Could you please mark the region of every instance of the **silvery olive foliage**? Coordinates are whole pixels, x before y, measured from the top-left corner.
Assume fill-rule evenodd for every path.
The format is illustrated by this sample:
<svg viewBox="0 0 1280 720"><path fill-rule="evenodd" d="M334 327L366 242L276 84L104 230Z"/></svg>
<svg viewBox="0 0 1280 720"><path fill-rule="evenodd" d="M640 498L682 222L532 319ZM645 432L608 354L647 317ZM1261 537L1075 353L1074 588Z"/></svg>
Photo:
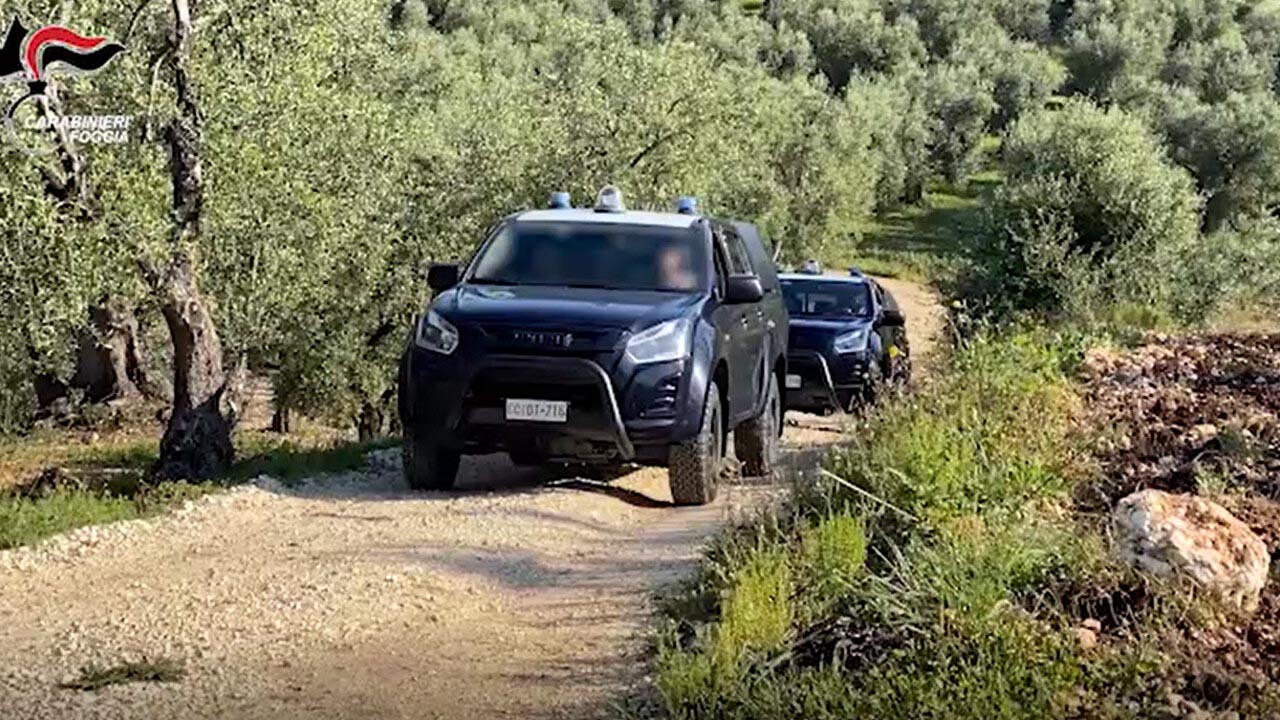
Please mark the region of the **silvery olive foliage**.
<svg viewBox="0 0 1280 720"><path fill-rule="evenodd" d="M585 204L602 184L618 183L634 207L668 208L677 195L696 194L709 212L757 220L788 260L840 252L857 242L876 213L918 201L933 177L962 182L977 166L984 137L1011 133L1006 165L1012 181L1000 205L1023 236L1041 226L1072 272L1103 288L1129 254L1167 244L1173 255L1222 241L1251 258L1271 247L1277 190L1276 69L1280 62L1280 3L1237 0L772 0L766 3L729 0L306 0L284 3L204 0L198 6L192 74L203 110L205 195L203 228L190 252L228 355L271 377L281 405L346 424L369 408L387 410L407 330L429 296L424 280L430 262L465 259L494 221L563 189ZM19 13L29 27L54 22L121 41L129 48L104 73L56 81L56 112L133 116L128 145L81 147L83 193L69 199L49 190L50 158L31 158L0 140L0 432L20 430L30 422L36 377L69 375L91 305L109 301L154 321L155 306L139 273L139 261L162 262L170 249L168 159L158 132L175 110L164 61L169 8L166 2L0 0L0 20ZM1018 297L1057 302L1029 256L1015 254L1005 270L1018 273ZM1090 142L1125 144L1107 164L1117 176L1084 167ZM1062 118L1042 108L1061 93L1088 96L1098 107L1071 104ZM1138 273L1141 299L1164 302L1164 296ZM1072 176L1041 161L1052 156L1080 170ZM1080 255L1078 244L1115 248L1115 253ZM1154 203L1126 213L1111 211L1137 198ZM1067 208L1057 189L1084 203Z"/></svg>

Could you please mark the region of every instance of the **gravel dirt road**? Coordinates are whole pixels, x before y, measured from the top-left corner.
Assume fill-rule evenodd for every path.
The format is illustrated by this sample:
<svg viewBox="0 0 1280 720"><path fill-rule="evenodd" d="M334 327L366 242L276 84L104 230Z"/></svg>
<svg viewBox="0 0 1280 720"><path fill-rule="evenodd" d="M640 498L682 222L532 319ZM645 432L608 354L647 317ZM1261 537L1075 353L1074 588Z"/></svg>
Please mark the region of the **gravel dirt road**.
<svg viewBox="0 0 1280 720"><path fill-rule="evenodd" d="M9 720L212 718L603 718L645 682L645 646L652 590L686 575L704 543L724 522L777 496L776 485L748 478L727 484L717 502L705 508L673 508L663 470L639 470L608 484L566 480L551 483L538 471L516 469L502 455L465 460L459 493L412 494L401 484L396 450L373 453L362 471L319 478L291 490L269 479L201 500L166 518L82 529L36 548L0 553L0 719ZM61 688L89 665L105 667L143 658L169 658L182 662L187 674L178 682L125 684L90 692ZM909 284L886 280L910 317L913 352L925 362L942 315L928 290ZM799 415L786 429L785 444L794 453L840 440L839 421Z"/></svg>

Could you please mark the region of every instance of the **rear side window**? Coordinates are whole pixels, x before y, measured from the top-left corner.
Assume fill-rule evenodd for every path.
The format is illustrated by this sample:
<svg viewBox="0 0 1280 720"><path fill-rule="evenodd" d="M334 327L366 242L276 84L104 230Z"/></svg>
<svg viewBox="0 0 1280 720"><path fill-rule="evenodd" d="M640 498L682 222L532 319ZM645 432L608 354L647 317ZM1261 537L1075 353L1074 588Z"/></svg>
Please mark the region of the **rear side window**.
<svg viewBox="0 0 1280 720"><path fill-rule="evenodd" d="M767 293L778 291L778 280L776 268L767 241L756 227L748 223L737 222L733 223L746 246L754 272L760 277L763 287Z"/></svg>
<svg viewBox="0 0 1280 720"><path fill-rule="evenodd" d="M723 227L723 235L729 258L731 275L753 275L750 258L742 238L733 227Z"/></svg>
<svg viewBox="0 0 1280 720"><path fill-rule="evenodd" d="M891 311L900 311L896 300L890 292L877 282L873 282L877 302L885 309Z"/></svg>
<svg viewBox="0 0 1280 720"><path fill-rule="evenodd" d="M727 278L729 274L727 266L727 260L721 243L716 243L714 249L714 262L716 289L719 294L722 298L725 292Z"/></svg>
<svg viewBox="0 0 1280 720"><path fill-rule="evenodd" d="M884 307L889 310L897 312L901 310L900 309L893 295L886 289L882 289L882 299Z"/></svg>

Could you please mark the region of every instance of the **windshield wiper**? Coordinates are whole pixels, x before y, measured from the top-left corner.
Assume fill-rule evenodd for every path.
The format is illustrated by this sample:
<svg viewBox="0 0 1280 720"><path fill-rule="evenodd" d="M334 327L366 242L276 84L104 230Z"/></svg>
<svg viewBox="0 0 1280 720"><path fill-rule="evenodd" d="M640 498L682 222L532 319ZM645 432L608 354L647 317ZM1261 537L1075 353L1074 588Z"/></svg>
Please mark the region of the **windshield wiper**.
<svg viewBox="0 0 1280 720"><path fill-rule="evenodd" d="M500 278L473 278L469 281L470 284L483 285L512 286L518 285L519 283L508 279Z"/></svg>

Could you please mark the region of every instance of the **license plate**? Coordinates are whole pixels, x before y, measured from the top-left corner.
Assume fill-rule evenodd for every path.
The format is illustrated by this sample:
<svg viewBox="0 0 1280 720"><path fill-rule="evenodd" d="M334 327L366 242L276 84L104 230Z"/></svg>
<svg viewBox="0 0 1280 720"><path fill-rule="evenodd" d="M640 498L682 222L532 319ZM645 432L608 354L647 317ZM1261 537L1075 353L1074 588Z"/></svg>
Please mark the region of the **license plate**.
<svg viewBox="0 0 1280 720"><path fill-rule="evenodd" d="M505 416L507 420L555 423L562 423L567 422L568 402L521 399L506 399L505 404Z"/></svg>
<svg viewBox="0 0 1280 720"><path fill-rule="evenodd" d="M803 382L801 375L789 374L786 377L786 389L801 389Z"/></svg>

